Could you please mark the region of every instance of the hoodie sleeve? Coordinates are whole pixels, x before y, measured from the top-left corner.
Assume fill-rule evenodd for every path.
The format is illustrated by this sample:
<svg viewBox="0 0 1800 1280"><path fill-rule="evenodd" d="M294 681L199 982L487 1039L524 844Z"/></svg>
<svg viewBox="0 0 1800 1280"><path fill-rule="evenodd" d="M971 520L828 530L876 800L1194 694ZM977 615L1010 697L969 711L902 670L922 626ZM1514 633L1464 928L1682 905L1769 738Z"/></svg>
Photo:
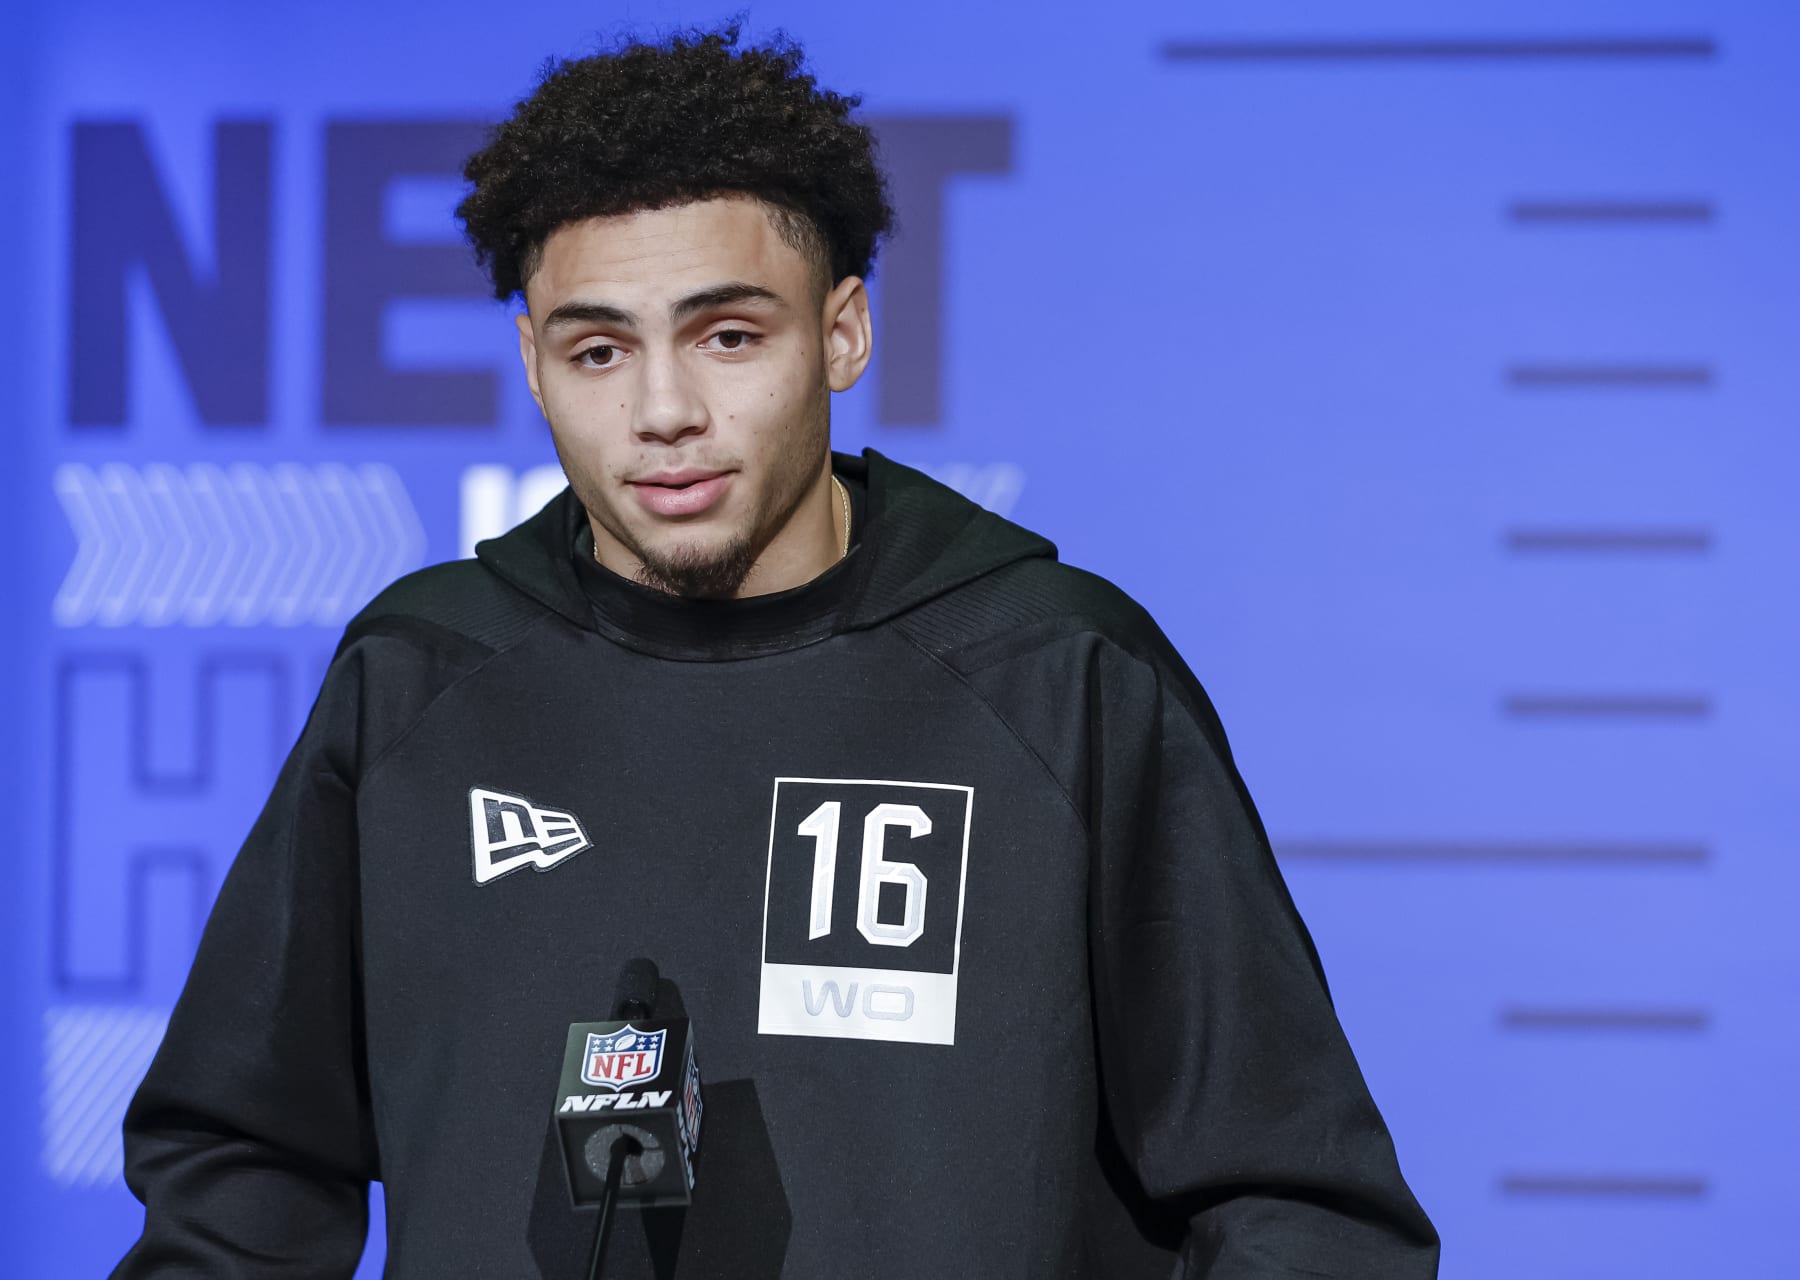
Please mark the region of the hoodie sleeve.
<svg viewBox="0 0 1800 1280"><path fill-rule="evenodd" d="M124 1128L126 1182L145 1207L144 1233L114 1272L115 1277L184 1276L350 1277L358 1264L367 1226L367 1185L378 1173L360 1031L356 827L352 778L360 698L358 661L335 663L303 733L222 886L161 1047L127 1112Z"/></svg>
<svg viewBox="0 0 1800 1280"><path fill-rule="evenodd" d="M1409 1280L1437 1275L1438 1237L1402 1178L1391 1141L1336 1018L1314 947L1281 878L1259 819L1233 763L1220 723L1198 683L1164 640L1146 660L1110 647L1098 663L1092 756L1092 964L1102 1079L1114 1137L1148 1196L1189 1226L1178 1275L1219 1280L1298 1275Z"/></svg>

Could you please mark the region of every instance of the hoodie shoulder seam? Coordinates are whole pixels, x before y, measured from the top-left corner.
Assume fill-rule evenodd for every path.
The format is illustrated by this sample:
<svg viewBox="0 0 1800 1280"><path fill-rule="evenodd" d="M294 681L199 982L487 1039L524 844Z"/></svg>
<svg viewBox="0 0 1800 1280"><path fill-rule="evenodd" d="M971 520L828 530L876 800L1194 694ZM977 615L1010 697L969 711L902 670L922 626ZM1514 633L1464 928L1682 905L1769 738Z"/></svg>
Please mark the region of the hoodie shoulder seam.
<svg viewBox="0 0 1800 1280"><path fill-rule="evenodd" d="M949 676L987 711L1023 749L1063 800L1085 836L1091 839L1092 833L1087 818L1049 764L1040 753L991 699L978 688L959 670L903 629L897 629L904 640Z"/></svg>
<svg viewBox="0 0 1800 1280"><path fill-rule="evenodd" d="M431 697L394 737L370 762L363 770L357 782L358 790L368 784L395 751L409 739L440 702L499 658L505 656L525 642L552 613L546 611L503 646L494 648L482 659L447 683Z"/></svg>

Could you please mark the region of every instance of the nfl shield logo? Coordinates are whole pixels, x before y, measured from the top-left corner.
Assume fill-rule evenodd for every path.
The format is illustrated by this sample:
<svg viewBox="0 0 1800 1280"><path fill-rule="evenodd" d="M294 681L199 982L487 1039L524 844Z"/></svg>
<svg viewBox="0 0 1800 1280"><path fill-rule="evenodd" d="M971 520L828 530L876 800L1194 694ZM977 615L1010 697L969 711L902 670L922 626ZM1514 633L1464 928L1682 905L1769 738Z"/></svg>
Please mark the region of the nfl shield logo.
<svg viewBox="0 0 1800 1280"><path fill-rule="evenodd" d="M647 1033L629 1025L613 1033L587 1035L581 1078L584 1083L614 1090L656 1077L660 1071L666 1029Z"/></svg>

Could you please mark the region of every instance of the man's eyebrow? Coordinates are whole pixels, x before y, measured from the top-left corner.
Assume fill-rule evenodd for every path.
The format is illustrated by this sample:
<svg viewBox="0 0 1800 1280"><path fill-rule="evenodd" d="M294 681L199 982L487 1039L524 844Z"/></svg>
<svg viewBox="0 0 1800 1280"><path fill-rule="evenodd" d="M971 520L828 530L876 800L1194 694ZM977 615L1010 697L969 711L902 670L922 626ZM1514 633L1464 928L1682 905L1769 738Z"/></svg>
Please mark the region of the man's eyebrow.
<svg viewBox="0 0 1800 1280"><path fill-rule="evenodd" d="M732 282L697 291L678 299L670 308L672 322L678 324L698 313L742 303L759 303L786 310L788 303L780 295L765 287L744 282ZM639 326L635 313L609 304L591 301L571 300L556 307L547 314L543 322L544 331L590 324L602 324L634 329Z"/></svg>
<svg viewBox="0 0 1800 1280"><path fill-rule="evenodd" d="M748 302L769 304L778 309L786 309L787 303L780 295L765 287L743 282L733 282L691 293L676 301L671 308L671 321L677 324L697 313Z"/></svg>
<svg viewBox="0 0 1800 1280"><path fill-rule="evenodd" d="M604 303L573 300L559 305L546 315L542 326L546 332L561 327L570 327L588 324L604 324L634 329L638 324L635 315L629 311Z"/></svg>

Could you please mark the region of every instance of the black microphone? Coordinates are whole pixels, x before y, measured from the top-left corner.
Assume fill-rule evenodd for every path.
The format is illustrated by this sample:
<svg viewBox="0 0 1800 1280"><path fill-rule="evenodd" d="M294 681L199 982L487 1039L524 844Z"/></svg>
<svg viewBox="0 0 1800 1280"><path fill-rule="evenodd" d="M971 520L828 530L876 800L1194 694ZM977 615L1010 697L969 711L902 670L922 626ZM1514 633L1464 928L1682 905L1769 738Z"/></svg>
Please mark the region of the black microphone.
<svg viewBox="0 0 1800 1280"><path fill-rule="evenodd" d="M657 966L650 960L640 957L628 961L622 969L616 985L611 1017L617 1021L651 1017L655 1007L660 976Z"/></svg>
<svg viewBox="0 0 1800 1280"><path fill-rule="evenodd" d="M690 1023L686 1017L653 1018L659 977L655 964L636 958L625 965L616 988L613 1021L570 1025L555 1104L555 1118L572 1200L577 1207L600 1206L609 1214L613 1203L642 1209L691 1204L703 1105ZM608 1194L609 1172L616 1177L616 1194ZM623 1152L621 1161L613 1159L616 1146Z"/></svg>

